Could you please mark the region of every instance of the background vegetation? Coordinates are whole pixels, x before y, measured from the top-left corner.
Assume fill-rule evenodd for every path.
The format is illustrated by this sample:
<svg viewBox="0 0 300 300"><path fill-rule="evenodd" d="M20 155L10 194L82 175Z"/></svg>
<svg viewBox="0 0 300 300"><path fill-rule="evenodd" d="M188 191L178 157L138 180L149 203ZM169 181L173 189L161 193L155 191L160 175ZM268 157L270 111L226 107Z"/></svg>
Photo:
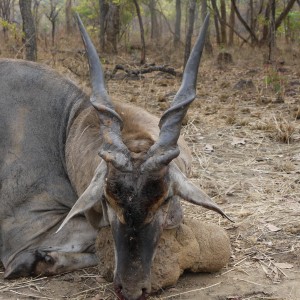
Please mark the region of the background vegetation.
<svg viewBox="0 0 300 300"><path fill-rule="evenodd" d="M294 0L80 0L0 0L0 28L2 32L0 36L2 56L24 58L35 60L43 56L43 52L79 48L78 41L73 34L77 32L72 15L73 11L77 11L80 15L101 52L109 54L131 53L135 57L134 63L146 64L149 53L153 50L172 52L176 51L181 56L184 63L189 53L192 39L198 32L203 19L209 11L211 15L211 25L206 44L206 51L209 55L215 52L224 51L233 46L243 49L247 47L258 48L265 52L268 62L274 60L274 52L276 48L276 41L299 45L300 41L300 0Z"/></svg>

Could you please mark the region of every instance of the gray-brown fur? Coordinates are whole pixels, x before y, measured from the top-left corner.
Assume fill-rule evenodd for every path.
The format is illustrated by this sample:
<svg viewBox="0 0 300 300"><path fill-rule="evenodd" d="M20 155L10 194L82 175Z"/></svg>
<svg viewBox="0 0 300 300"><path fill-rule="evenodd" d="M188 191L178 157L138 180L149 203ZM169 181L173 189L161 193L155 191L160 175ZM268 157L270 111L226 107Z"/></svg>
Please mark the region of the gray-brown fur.
<svg viewBox="0 0 300 300"><path fill-rule="evenodd" d="M216 272L226 265L229 261L231 254L230 242L227 234L225 230L214 224L204 223L198 220L186 219L176 228L164 231L161 236L151 270L151 283L152 291L158 291L169 286L174 286L185 270L196 272ZM98 268L101 275L108 281L113 281L114 262L112 234L108 228L102 228L99 232L96 241L96 252L99 258L99 263Z"/></svg>
<svg viewBox="0 0 300 300"><path fill-rule="evenodd" d="M0 61L0 119L1 123L0 130L1 137L0 142L0 164L1 168L0 177L1 186L0 193L0 202L1 260L5 268L5 277L16 277L34 274L37 262L44 261L36 249L45 252L72 248L67 236L79 243L73 250L82 252L87 248L92 248L96 233L82 217L76 217L63 232L54 233L78 198L87 187L101 159L98 155L101 139L99 135L99 119L95 110L90 104L88 97L71 82L61 77L57 72L36 63L5 59ZM158 119L141 109L121 103L116 103L116 109L124 120L124 141L132 151L146 151L158 136ZM190 171L190 153L185 143L181 140L182 155L176 159L182 171ZM89 229L90 233L76 232L77 226L79 231ZM82 241L83 233L88 237ZM40 265L36 269L41 270Z"/></svg>
<svg viewBox="0 0 300 300"><path fill-rule="evenodd" d="M1 60L0 65L0 135L0 168L0 202L1 260L5 268L5 276L11 277L20 275L28 275L34 271L35 264L40 257L34 251L38 249L45 250L58 250L75 241L69 241L63 233L55 235L55 229L62 221L77 199L77 195L70 183L65 166L65 144L68 130L77 114L84 106L89 105L88 97L72 83L48 68L34 63L12 60ZM88 235L87 244L76 247L82 251L92 246L95 233ZM83 233L76 234L76 230L71 233L70 239L75 238ZM78 227L87 222L83 220L79 220ZM90 226L86 224L81 227Z"/></svg>

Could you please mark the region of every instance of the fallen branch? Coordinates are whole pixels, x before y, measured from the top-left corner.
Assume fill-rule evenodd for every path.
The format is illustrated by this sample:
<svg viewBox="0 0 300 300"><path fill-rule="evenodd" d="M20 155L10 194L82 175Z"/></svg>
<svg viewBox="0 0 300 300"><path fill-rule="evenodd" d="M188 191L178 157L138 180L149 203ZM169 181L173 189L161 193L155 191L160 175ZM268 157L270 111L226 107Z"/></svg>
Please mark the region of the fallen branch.
<svg viewBox="0 0 300 300"><path fill-rule="evenodd" d="M118 64L118 66L117 64L112 72L111 77L113 78L115 74L116 74L118 70L122 70L128 74L126 75L133 76L139 76L142 74L158 71L167 73L172 75L175 76L177 75L176 71L173 68L165 66L151 66L144 68L131 70L123 66Z"/></svg>

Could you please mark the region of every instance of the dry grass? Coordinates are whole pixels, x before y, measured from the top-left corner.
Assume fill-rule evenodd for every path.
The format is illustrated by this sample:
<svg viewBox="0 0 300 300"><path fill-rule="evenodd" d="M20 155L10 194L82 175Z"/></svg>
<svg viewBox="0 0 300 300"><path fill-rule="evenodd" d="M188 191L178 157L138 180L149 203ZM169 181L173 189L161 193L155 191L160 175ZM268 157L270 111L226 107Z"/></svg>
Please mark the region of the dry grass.
<svg viewBox="0 0 300 300"><path fill-rule="evenodd" d="M300 270L300 230L299 226L300 208L300 139L299 104L300 85L293 86L296 95L284 95L284 102L271 101L278 96L270 83L266 86L266 71L262 65L263 57L246 51L233 51L234 64L220 70L212 60L205 60L202 65L199 81L197 102L189 112L188 122L182 131L193 152L192 181L203 188L236 222L231 224L214 213L184 202L185 216L217 223L226 228L231 239L233 252L231 261L228 267L218 274L208 275L209 281L200 276L194 284L186 278L178 284L177 290L172 289L150 299L199 299L194 294L215 291L214 296L203 296L204 299L294 299L290 296L277 296L286 291L283 285L293 279ZM100 281L96 268L55 277L6 281L0 280L0 298L9 299L58 299L61 295L65 299L115 299L111 285ZM159 104L158 100L176 91L180 84L179 79L165 74L152 73L137 81L124 80L109 80L108 85L111 94L125 102L134 102L159 116L162 112ZM56 67L67 76L74 80L80 81L80 85L88 91L86 81L86 64L83 57L68 57L64 54L56 53L54 59L44 61ZM292 80L299 80L300 61L287 64L287 72L280 74L281 93L284 93ZM233 87L241 78L252 79L256 89L235 91ZM249 286L260 288L255 294L245 294ZM288 263L294 266L290 269L284 269L279 263ZM112 62L126 62L128 58L120 57ZM112 64L105 64L105 68L112 69ZM228 287L237 287L234 294ZM229 284L225 287L221 282L228 280ZM291 107L297 107L291 114ZM269 292L270 287L274 288L273 293ZM206 286L200 286L204 281Z"/></svg>
<svg viewBox="0 0 300 300"><path fill-rule="evenodd" d="M278 121L274 116L274 121L275 129L274 136L276 140L280 142L289 144L293 139L293 135L296 130L296 127L290 122L286 120Z"/></svg>

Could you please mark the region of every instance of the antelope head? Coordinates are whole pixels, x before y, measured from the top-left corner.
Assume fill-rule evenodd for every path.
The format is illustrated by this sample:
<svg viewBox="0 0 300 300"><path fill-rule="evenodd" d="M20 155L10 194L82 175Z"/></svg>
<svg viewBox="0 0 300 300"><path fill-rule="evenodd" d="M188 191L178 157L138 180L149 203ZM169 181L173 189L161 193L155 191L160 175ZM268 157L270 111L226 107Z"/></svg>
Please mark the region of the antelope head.
<svg viewBox="0 0 300 300"><path fill-rule="evenodd" d="M78 15L77 20L88 57L92 90L91 102L98 113L100 125L100 138L103 142L98 154L102 159L89 186L73 207L61 227L75 214L84 212L93 225L100 227L106 223L111 226L114 241L115 263L114 284L120 299L126 299L130 300L145 299L151 288L150 271L151 265L159 239L163 229L178 225L182 218L182 213L179 198L215 211L228 218L222 210L203 192L186 178L173 161L179 154L178 142L182 121L189 107L196 95L196 83L199 64L209 20L207 16L199 36L187 62L184 72L181 86L168 110L164 113L159 122L160 132L158 140L144 153L137 158L129 150L122 140L122 119L116 112L105 88L104 76L98 55ZM102 207L101 219L95 221L91 214L92 208L100 203Z"/></svg>

